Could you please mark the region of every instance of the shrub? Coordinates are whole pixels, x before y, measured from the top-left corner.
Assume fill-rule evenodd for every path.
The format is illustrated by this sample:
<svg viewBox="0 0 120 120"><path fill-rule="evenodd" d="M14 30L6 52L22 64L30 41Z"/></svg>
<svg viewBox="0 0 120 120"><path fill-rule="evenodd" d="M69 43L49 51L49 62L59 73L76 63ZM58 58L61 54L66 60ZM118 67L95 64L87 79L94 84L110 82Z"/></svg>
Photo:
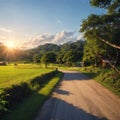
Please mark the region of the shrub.
<svg viewBox="0 0 120 120"><path fill-rule="evenodd" d="M4 95L2 95L3 90L0 89L0 118L1 118L3 113L8 110L5 108L7 107L5 107L7 102L4 97Z"/></svg>
<svg viewBox="0 0 120 120"><path fill-rule="evenodd" d="M51 79L57 72L57 70L44 74L40 75L42 76L37 77L30 81L30 86L31 84L33 88L35 86L36 89L40 89L40 88L44 82L45 82Z"/></svg>

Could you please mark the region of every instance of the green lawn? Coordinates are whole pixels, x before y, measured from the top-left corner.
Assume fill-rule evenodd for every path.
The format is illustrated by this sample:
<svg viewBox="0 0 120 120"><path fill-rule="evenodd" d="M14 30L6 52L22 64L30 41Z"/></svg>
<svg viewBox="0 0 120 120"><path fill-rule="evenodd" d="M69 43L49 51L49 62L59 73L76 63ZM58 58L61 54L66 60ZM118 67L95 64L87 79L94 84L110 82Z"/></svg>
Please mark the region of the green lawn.
<svg viewBox="0 0 120 120"><path fill-rule="evenodd" d="M13 84L19 84L21 82L27 82L32 79L38 76L39 76L44 73L47 73L53 70L53 69L48 68L50 69L48 69L44 68L39 65L33 64L19 64L16 69L14 66L15 65L0 66L0 88L4 88L9 87Z"/></svg>
<svg viewBox="0 0 120 120"><path fill-rule="evenodd" d="M60 80L62 78L63 74L60 72L59 72L50 80L45 82L43 88L41 88L38 92L34 93L23 101L16 106L13 111L4 117L3 120L31 120L35 119L36 114L39 109L40 109L42 105L49 96L53 89Z"/></svg>

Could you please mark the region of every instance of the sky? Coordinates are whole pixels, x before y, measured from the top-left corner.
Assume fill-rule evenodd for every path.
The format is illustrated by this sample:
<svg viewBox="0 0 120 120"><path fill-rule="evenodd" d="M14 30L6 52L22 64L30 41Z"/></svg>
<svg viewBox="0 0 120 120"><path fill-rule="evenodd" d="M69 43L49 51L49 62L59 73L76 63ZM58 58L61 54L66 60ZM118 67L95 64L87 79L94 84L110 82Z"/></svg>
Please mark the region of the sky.
<svg viewBox="0 0 120 120"><path fill-rule="evenodd" d="M50 43L61 44L70 41L75 41L82 38L83 34L79 32L80 26L83 20L87 18L87 16L94 13L95 14L103 14L106 12L102 9L100 9L93 7L90 6L89 0L0 0L0 43L2 43L6 44L11 41L15 43L15 47L24 49L33 48L46 43Z"/></svg>

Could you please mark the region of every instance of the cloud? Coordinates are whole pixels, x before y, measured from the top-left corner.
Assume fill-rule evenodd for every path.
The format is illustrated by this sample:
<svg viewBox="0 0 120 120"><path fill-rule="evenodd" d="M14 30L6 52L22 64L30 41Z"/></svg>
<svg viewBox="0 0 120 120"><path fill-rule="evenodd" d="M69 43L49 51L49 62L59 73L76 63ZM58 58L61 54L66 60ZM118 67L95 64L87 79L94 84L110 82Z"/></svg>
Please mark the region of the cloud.
<svg viewBox="0 0 120 120"><path fill-rule="evenodd" d="M77 38L77 40L79 40L83 39L83 34L80 34Z"/></svg>
<svg viewBox="0 0 120 120"><path fill-rule="evenodd" d="M69 32L63 31L61 32L56 34L54 38L53 43L58 44L62 44L69 41L73 41L74 39L74 32Z"/></svg>
<svg viewBox="0 0 120 120"><path fill-rule="evenodd" d="M32 40L28 40L30 41L24 43L22 47L25 48L25 47L28 48L33 48L38 46L41 45L48 43L58 44L62 44L70 41L75 41L78 39L74 36L75 32L73 32L61 31L61 32L54 34L55 35L48 33L41 34L37 35L35 35L30 39Z"/></svg>
<svg viewBox="0 0 120 120"><path fill-rule="evenodd" d="M23 48L27 47L25 48L33 48L38 46L41 45L48 43L52 43L53 38L54 40L54 35L52 35L49 33L45 33L43 34L35 35L31 38L32 39L27 42L24 42L22 46Z"/></svg>
<svg viewBox="0 0 120 120"><path fill-rule="evenodd" d="M0 28L0 32L4 32L9 33L14 32L10 29L4 28Z"/></svg>

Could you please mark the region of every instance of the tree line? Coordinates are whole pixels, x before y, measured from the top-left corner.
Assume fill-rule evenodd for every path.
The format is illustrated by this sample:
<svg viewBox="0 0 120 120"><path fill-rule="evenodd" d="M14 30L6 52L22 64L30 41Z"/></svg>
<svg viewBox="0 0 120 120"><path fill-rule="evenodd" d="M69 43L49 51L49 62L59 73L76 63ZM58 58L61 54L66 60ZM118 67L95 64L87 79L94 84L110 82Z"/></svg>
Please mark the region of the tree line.
<svg viewBox="0 0 120 120"><path fill-rule="evenodd" d="M45 63L46 68L48 64L51 63L63 64L69 66L76 66L78 62L79 63L81 60L82 62L83 52L85 41L83 40L78 40L80 41L72 42L68 42L62 45L50 44L46 44L38 47L36 51L36 55L35 53L33 57L34 58L34 62L38 63L42 62L40 63Z"/></svg>
<svg viewBox="0 0 120 120"><path fill-rule="evenodd" d="M53 44L50 43L38 46L37 48L26 50L19 50L15 49L11 51L7 49L7 47L5 45L1 44L0 49L0 57L1 55L0 61L6 61L11 62L22 61L26 63L30 62L39 63L45 63L46 67L49 63L52 63L63 64L69 66L74 66L81 61L82 61L83 53L85 42L85 40L79 40L75 42L68 42L61 45Z"/></svg>

